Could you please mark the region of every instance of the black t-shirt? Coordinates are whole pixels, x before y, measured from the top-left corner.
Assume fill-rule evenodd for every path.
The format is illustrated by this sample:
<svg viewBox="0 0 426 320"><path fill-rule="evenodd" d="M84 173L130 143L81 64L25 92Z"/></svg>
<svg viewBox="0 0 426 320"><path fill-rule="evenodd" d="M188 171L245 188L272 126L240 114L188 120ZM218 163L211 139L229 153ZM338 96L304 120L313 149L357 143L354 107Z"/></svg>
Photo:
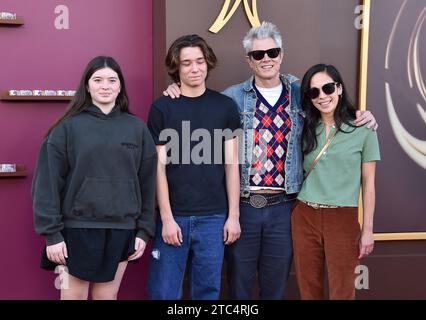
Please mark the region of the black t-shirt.
<svg viewBox="0 0 426 320"><path fill-rule="evenodd" d="M225 177L224 156L224 140L231 139L236 136L236 129L240 128L240 119L237 107L233 100L215 91L207 89L200 97L190 97L182 96L176 100L168 97L161 97L153 103L149 114L148 125L156 145L162 145L167 144L168 149L168 161L166 165L166 170L171 208L173 213L179 215L196 215L207 214L220 211L228 211Z"/></svg>

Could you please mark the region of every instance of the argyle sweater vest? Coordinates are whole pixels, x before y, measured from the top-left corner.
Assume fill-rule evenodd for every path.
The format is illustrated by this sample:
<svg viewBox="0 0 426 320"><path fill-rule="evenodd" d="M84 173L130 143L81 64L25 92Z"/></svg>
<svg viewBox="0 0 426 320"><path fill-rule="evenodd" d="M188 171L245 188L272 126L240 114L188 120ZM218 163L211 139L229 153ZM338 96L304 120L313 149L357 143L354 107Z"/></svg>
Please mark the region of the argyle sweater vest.
<svg viewBox="0 0 426 320"><path fill-rule="evenodd" d="M252 166L250 172L250 187L253 189L265 188L266 189L284 189L285 164L288 142L290 137L291 125L291 120L289 114L290 105L288 92L283 84L283 89L280 97L275 105L271 106L256 88L255 89L257 96L256 108L253 126L254 130L253 157Z"/></svg>

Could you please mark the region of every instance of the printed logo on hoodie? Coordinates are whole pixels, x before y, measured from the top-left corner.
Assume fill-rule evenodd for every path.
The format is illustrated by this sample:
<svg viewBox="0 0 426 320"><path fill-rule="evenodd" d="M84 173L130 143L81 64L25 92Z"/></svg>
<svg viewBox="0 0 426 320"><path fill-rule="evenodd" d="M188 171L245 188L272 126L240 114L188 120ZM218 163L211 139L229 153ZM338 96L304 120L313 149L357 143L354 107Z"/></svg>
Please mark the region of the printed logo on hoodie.
<svg viewBox="0 0 426 320"><path fill-rule="evenodd" d="M129 149L137 149L138 147L138 145L133 143L127 142L122 142L121 145L128 148Z"/></svg>

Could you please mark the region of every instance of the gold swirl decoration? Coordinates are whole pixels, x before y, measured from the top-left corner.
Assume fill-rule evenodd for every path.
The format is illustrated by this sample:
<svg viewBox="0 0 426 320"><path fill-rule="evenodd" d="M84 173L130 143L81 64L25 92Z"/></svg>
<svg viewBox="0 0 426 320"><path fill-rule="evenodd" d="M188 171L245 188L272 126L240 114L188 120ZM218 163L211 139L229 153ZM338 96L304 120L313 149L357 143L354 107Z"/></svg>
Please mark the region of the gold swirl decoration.
<svg viewBox="0 0 426 320"><path fill-rule="evenodd" d="M426 142L415 137L411 134L405 128L400 121L396 112L389 83L385 81L385 91L387 108L392 128L398 142L410 158L423 168L426 169ZM409 42L407 61L407 71L410 88L418 90L424 103L426 103L426 88L421 71L420 60L419 40L422 28L426 19L426 5L420 12L411 35ZM405 0L401 6L394 24L388 41L386 55L385 68L389 70L389 62L391 49L394 43L395 31L397 27L402 13L406 5L408 0ZM426 123L426 112L419 101L416 105L421 118Z"/></svg>
<svg viewBox="0 0 426 320"><path fill-rule="evenodd" d="M230 10L229 9L231 4L231 0L225 0L222 8L218 16L215 21L209 29L213 33L218 33L227 23L234 14L237 9L241 3L242 0L234 0L234 4L232 6ZM252 0L252 4L251 9L248 0L243 0L244 7L247 17L249 21L253 27L260 26L260 23L257 10L257 0Z"/></svg>

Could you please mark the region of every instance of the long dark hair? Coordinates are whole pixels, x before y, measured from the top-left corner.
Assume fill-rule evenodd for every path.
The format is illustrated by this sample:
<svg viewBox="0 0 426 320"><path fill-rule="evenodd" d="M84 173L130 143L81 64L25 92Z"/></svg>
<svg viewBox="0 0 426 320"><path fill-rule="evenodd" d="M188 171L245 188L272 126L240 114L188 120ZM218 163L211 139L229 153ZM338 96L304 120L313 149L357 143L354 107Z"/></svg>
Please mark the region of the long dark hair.
<svg viewBox="0 0 426 320"><path fill-rule="evenodd" d="M344 123L354 128L350 121L356 119L356 110L353 104L348 97L345 85L339 72L333 65L317 64L309 69L304 76L301 85L301 100L302 108L306 116L302 135L303 139L303 152L307 154L314 150L317 146L316 128L321 118L321 115L319 111L313 104L311 99L307 96L307 92L311 87L311 80L314 75L320 72L324 72L332 78L342 90L334 115L334 119L337 131L349 133L341 129L342 124Z"/></svg>
<svg viewBox="0 0 426 320"><path fill-rule="evenodd" d="M199 47L202 52L204 57L207 64L208 72L209 72L215 67L217 63L217 59L212 48L211 48L203 38L195 34L191 35L186 35L179 38L175 40L168 50L168 52L165 61L166 68L169 75L175 83L180 81L179 73L180 59L180 50L187 47Z"/></svg>
<svg viewBox="0 0 426 320"><path fill-rule="evenodd" d="M88 82L90 78L97 70L105 68L110 68L116 72L120 81L121 89L115 101L115 105L120 107L121 111L129 113L129 102L126 90L124 78L120 66L112 57L106 56L97 56L89 62L82 76L74 97L70 103L67 110L52 126L47 132L46 137L52 132L52 130L65 120L73 116L82 112L92 104L92 98L88 91Z"/></svg>

